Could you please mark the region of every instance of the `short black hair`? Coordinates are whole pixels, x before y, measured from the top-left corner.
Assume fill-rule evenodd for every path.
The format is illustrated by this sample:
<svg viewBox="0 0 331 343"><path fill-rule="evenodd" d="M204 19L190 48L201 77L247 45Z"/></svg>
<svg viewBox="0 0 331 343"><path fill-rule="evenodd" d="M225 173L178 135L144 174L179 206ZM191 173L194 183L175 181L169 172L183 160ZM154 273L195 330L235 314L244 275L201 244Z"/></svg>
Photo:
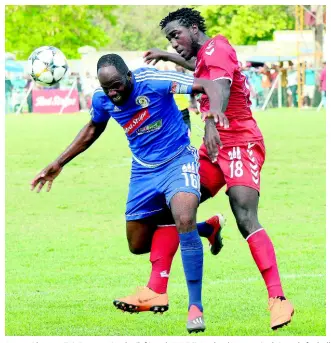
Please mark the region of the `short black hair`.
<svg viewBox="0 0 331 343"><path fill-rule="evenodd" d="M164 29L167 24L173 21L174 21L178 20L180 24L188 28L192 26L191 25L195 24L197 25L199 30L205 33L206 31L205 19L201 16L200 12L191 8L182 8L170 13L167 16L161 20L159 25L161 26L161 29Z"/></svg>
<svg viewBox="0 0 331 343"><path fill-rule="evenodd" d="M128 67L122 58L122 57L116 54L106 54L108 55L104 55L98 60L97 65L97 72L98 72L100 68L108 66L114 66L120 74L125 75L129 72L129 68Z"/></svg>

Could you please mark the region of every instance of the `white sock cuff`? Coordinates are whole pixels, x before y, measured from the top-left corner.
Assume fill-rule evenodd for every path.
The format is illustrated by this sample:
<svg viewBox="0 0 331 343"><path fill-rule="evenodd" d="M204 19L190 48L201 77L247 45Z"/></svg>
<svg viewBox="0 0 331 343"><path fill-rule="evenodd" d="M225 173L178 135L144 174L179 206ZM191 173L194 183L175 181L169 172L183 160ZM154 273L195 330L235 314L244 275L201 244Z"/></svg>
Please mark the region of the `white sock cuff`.
<svg viewBox="0 0 331 343"><path fill-rule="evenodd" d="M249 238L258 232L264 230L264 228L261 228L257 230L252 233L246 237L246 241L248 241Z"/></svg>

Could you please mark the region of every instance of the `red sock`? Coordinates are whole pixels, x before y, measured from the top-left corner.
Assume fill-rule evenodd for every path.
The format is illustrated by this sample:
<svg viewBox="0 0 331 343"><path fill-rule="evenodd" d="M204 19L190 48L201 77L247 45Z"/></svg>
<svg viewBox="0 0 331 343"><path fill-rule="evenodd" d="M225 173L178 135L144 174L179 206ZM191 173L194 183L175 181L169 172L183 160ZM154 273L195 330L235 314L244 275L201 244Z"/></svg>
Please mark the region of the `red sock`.
<svg viewBox="0 0 331 343"><path fill-rule="evenodd" d="M279 275L275 252L272 242L267 234L264 229L260 229L248 236L246 239L248 243L254 260L258 268L261 273L266 285L268 292L269 297L284 296Z"/></svg>
<svg viewBox="0 0 331 343"><path fill-rule="evenodd" d="M166 293L167 289L168 281L173 258L178 248L179 244L179 236L175 225L170 225L168 226L159 226L155 232L153 236L151 249L150 256L150 261L152 264L152 269L149 282L147 286L155 292L160 293Z"/></svg>

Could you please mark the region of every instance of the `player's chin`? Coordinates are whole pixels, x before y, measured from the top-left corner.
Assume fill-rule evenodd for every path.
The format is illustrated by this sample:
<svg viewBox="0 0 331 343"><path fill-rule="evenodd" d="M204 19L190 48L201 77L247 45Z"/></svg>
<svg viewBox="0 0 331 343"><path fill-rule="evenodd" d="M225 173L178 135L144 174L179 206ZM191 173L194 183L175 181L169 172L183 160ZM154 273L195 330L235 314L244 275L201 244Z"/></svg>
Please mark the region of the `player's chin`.
<svg viewBox="0 0 331 343"><path fill-rule="evenodd" d="M114 104L119 105L122 103L123 103L123 97L117 97L119 96L112 98L111 99L111 100Z"/></svg>
<svg viewBox="0 0 331 343"><path fill-rule="evenodd" d="M193 56L193 55L187 52L183 53L180 55L186 60L190 60Z"/></svg>

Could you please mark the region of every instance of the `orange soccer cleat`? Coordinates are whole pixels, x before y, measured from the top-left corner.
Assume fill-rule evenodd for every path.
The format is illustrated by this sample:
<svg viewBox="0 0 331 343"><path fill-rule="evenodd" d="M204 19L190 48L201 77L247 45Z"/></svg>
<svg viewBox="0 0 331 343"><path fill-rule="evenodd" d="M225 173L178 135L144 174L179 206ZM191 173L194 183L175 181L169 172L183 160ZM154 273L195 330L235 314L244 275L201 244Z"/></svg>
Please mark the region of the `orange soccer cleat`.
<svg viewBox="0 0 331 343"><path fill-rule="evenodd" d="M270 312L270 323L271 329L276 330L281 327L290 323L291 322L291 318L294 314L294 310L293 306L289 301L284 299L284 300L278 297L274 297L276 298L269 298L268 307L268 308Z"/></svg>
<svg viewBox="0 0 331 343"><path fill-rule="evenodd" d="M168 302L168 296L166 293L162 294L157 293L147 287L140 287L136 293L123 298L116 299L112 302L116 308L121 310L124 312L136 313L148 311L151 311L155 313L162 313L168 310L169 307Z"/></svg>

